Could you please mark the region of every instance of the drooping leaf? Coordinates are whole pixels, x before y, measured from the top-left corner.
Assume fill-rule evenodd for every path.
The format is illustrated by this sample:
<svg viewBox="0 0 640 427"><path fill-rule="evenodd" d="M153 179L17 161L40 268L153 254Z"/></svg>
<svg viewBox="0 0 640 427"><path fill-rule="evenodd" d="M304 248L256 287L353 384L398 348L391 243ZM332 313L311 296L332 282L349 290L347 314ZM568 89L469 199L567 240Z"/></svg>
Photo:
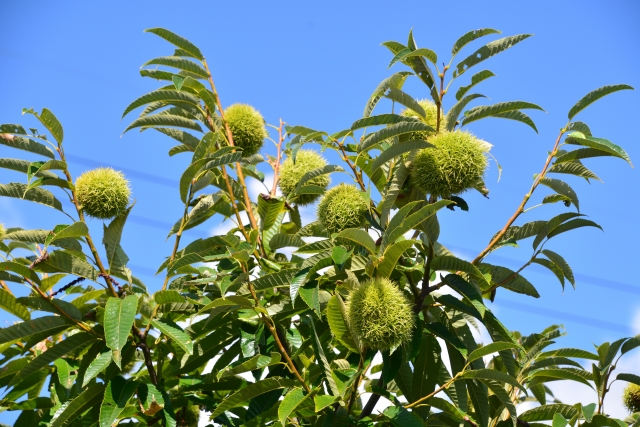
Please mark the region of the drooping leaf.
<svg viewBox="0 0 640 427"><path fill-rule="evenodd" d="M522 112L518 110L507 111L507 112L497 113L488 117L500 118L512 120L521 122L530 126L537 134L538 132L537 128L533 120L529 116Z"/></svg>
<svg viewBox="0 0 640 427"><path fill-rule="evenodd" d="M415 117L401 115L388 113L389 114L382 114L374 116L366 117L355 121L352 125L350 129L352 131L363 128L373 126L377 126L394 124L402 122L413 121L418 121L419 119Z"/></svg>
<svg viewBox="0 0 640 427"><path fill-rule="evenodd" d="M491 369L476 369L465 371L461 378L471 379L469 378L482 379L486 379L508 384L521 389L524 390L524 387L513 377L503 372Z"/></svg>
<svg viewBox="0 0 640 427"><path fill-rule="evenodd" d="M512 342L494 342L483 346L471 352L467 358L467 363L471 362L478 359L503 350L512 349L516 349L520 347Z"/></svg>
<svg viewBox="0 0 640 427"><path fill-rule="evenodd" d="M518 416L522 420L528 422L552 420L555 414L562 414L565 418L570 419L578 414L578 410L573 406L565 404L549 404L533 408L522 413Z"/></svg>
<svg viewBox="0 0 640 427"><path fill-rule="evenodd" d="M531 34L520 34L522 35L511 36L502 38L489 43L479 49L456 65L456 68L453 73L453 77L457 78L473 66L503 51L508 49L523 40L531 36Z"/></svg>
<svg viewBox="0 0 640 427"><path fill-rule="evenodd" d="M504 102L487 106L478 106L471 109L464 114L462 122L463 126L486 117L496 116L498 114L525 109L535 109L544 111L541 107L535 104L523 101L507 101L509 102Z"/></svg>
<svg viewBox="0 0 640 427"><path fill-rule="evenodd" d="M23 113L29 113L34 115L47 129L58 143L60 145L62 144L64 135L63 129L61 124L55 115L47 108L43 108L42 112L39 114L32 109L23 109Z"/></svg>
<svg viewBox="0 0 640 427"><path fill-rule="evenodd" d="M301 188L309 181L319 176L336 172L344 172L344 168L336 165L328 165L323 167L315 169L304 174L300 179L295 191L296 192Z"/></svg>
<svg viewBox="0 0 640 427"><path fill-rule="evenodd" d="M374 91L367 102L364 110L363 117L369 117L379 101L388 88L392 88L401 89L403 86L406 79L409 75L413 75L413 73L407 71L403 71L394 74L391 76L383 80Z"/></svg>
<svg viewBox="0 0 640 427"><path fill-rule="evenodd" d="M623 159L632 165L630 158L626 152L620 147L603 138L597 138L584 135L578 132L574 132L566 138L565 142L569 144L578 145L595 149L608 153L613 156L618 157Z"/></svg>
<svg viewBox="0 0 640 427"><path fill-rule="evenodd" d="M26 321L30 320L30 314L28 310L25 306L18 302L16 298L9 292L4 289L0 288L0 308L1 308L10 313L21 319Z"/></svg>
<svg viewBox="0 0 640 427"><path fill-rule="evenodd" d="M384 97L387 98L404 106L418 114L419 116L424 118L426 113L421 105L410 95L403 91L399 89L394 88L390 88L384 93Z"/></svg>
<svg viewBox="0 0 640 427"><path fill-rule="evenodd" d="M112 356L115 363L120 367L122 354L122 350L126 343L136 315L138 300L135 295L130 295L122 299L113 297L108 299L105 308L104 322L105 336L107 346L112 350Z"/></svg>
<svg viewBox="0 0 640 427"><path fill-rule="evenodd" d="M536 237L532 244L533 249L535 250L543 240L547 237L549 233L561 224L568 220L578 217L583 216L582 214L569 212L557 215L543 225L537 233Z"/></svg>
<svg viewBox="0 0 640 427"><path fill-rule="evenodd" d="M415 240L404 240L392 244L386 248L383 255L384 259L379 265L377 270L378 276L386 278L390 277L398 262L403 253L415 244L419 242Z"/></svg>
<svg viewBox="0 0 640 427"><path fill-rule="evenodd" d="M635 90L631 86L624 84L618 84L614 85L610 85L601 87L591 92L586 95L575 104L570 110L567 117L571 120L581 111L587 107L601 98L609 94L622 90Z"/></svg>
<svg viewBox="0 0 640 427"><path fill-rule="evenodd" d="M409 231L416 228L420 224L444 207L454 203L449 200L440 200L438 202L424 206L416 212L403 219L401 223L394 227L390 224L382 238L381 250L385 249L388 244L392 244L398 240L403 235Z"/></svg>
<svg viewBox="0 0 640 427"><path fill-rule="evenodd" d="M602 227L596 223L592 221L581 218L578 218L562 224L554 228L547 236L548 239L567 231L578 228L585 227L594 227L599 229L603 231Z"/></svg>
<svg viewBox="0 0 640 427"><path fill-rule="evenodd" d="M287 393L278 408L278 418L282 426L286 426L288 418L294 414L296 410L308 397L301 388L294 388Z"/></svg>
<svg viewBox="0 0 640 427"><path fill-rule="evenodd" d="M178 325L173 323L166 320L156 320L151 320L152 325L163 333L184 350L189 355L193 354L193 342L189 336Z"/></svg>
<svg viewBox="0 0 640 427"><path fill-rule="evenodd" d="M549 178L545 177L539 181L539 183L546 186L558 193L569 198L579 211L579 201L577 195L573 189L569 185L563 181L557 179Z"/></svg>
<svg viewBox="0 0 640 427"><path fill-rule="evenodd" d="M483 289L487 288L490 286L482 274L482 272L474 265L467 261L451 256L438 256L432 261L431 268L435 271L447 271L456 272L461 271L471 275L475 279L478 281Z"/></svg>
<svg viewBox="0 0 640 427"><path fill-rule="evenodd" d="M84 222L79 221L68 226L64 226L56 229L52 234L49 235L45 241L45 244L48 245L58 240L68 238L72 238L83 237L87 235L89 231L88 228Z"/></svg>
<svg viewBox="0 0 640 427"><path fill-rule="evenodd" d="M61 211L63 211L61 202L49 191L41 188L29 188L27 184L17 183L11 183L7 184L0 184L0 197L9 197L32 201L55 209Z"/></svg>
<svg viewBox="0 0 640 427"><path fill-rule="evenodd" d="M156 128L165 126L186 128L202 132L201 126L193 120L174 114L154 114L156 115L143 116L135 120L122 132L125 133L134 128Z"/></svg>
<svg viewBox="0 0 640 427"><path fill-rule="evenodd" d="M461 86L456 93L456 100L460 101L461 98L473 87L482 81L494 76L496 75L488 70L483 70L473 75L471 79L471 84L467 86Z"/></svg>
<svg viewBox="0 0 640 427"><path fill-rule="evenodd" d="M170 31L163 28L150 28L143 31L148 32L155 34L159 36L183 50L187 52L194 57L198 59L203 60L204 58L199 48L192 43L186 39Z"/></svg>
<svg viewBox="0 0 640 427"><path fill-rule="evenodd" d="M177 56L165 56L152 59L143 64L142 67L149 65L161 65L170 67L175 68L186 71L199 77L205 79L209 76L205 68L193 61Z"/></svg>
<svg viewBox="0 0 640 427"><path fill-rule="evenodd" d="M161 102L165 105L168 105L174 102L186 102L198 106L200 105L198 97L184 91L160 89L148 93L138 98L129 104L121 116L124 117L129 113L139 107L148 104L156 102Z"/></svg>
<svg viewBox="0 0 640 427"><path fill-rule="evenodd" d="M74 324L69 320L60 316L44 316L29 321L15 324L5 328L0 328L0 344L2 344L23 339L38 334L48 334L52 335L60 332L72 326Z"/></svg>
<svg viewBox="0 0 640 427"><path fill-rule="evenodd" d="M30 139L5 133L0 133L0 144L45 156L51 159L55 159L55 155L52 149L51 149L45 145Z"/></svg>
<svg viewBox="0 0 640 427"><path fill-rule="evenodd" d="M571 268L567 262L565 261L563 257L556 253L550 250L546 249L541 252L545 255L559 267L562 271L564 275L571 284L575 286L575 279Z"/></svg>
<svg viewBox="0 0 640 427"><path fill-rule="evenodd" d="M86 261L68 253L58 250L49 254L48 259L36 265L33 269L40 272L51 273L59 273L61 272L75 275L92 280L97 280L99 272Z"/></svg>
<svg viewBox="0 0 640 427"><path fill-rule="evenodd" d="M573 175L587 179L595 179L599 181L603 181L596 175L582 164L578 162L565 162L563 163L555 163L552 167L548 169L548 173L554 173L569 174Z"/></svg>

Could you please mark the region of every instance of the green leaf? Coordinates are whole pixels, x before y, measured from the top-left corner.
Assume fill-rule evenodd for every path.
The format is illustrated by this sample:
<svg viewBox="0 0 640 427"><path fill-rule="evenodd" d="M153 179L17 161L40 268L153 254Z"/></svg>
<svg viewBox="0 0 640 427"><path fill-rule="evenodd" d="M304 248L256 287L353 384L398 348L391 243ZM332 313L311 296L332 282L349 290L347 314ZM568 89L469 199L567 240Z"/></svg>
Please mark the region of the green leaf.
<svg viewBox="0 0 640 427"><path fill-rule="evenodd" d="M272 197L268 195L260 195L258 198L258 211L261 221L261 231L266 231L273 227L277 222L282 213L285 212L285 200L281 197Z"/></svg>
<svg viewBox="0 0 640 427"><path fill-rule="evenodd" d="M541 252L546 256L559 267L562 271L564 276L568 279L571 284L575 287L575 279L571 268L567 262L565 261L563 257L556 253L550 250L546 249Z"/></svg>
<svg viewBox="0 0 640 427"><path fill-rule="evenodd" d="M370 116L379 101L387 90L387 89L392 88L401 89L408 76L413 75L413 73L407 71L403 71L394 74L391 76L383 80L374 91L367 102L363 115L365 118Z"/></svg>
<svg viewBox="0 0 640 427"><path fill-rule="evenodd" d="M563 415L559 413L556 413L553 418L552 425L552 427L564 427L568 425L568 423L567 419L565 419Z"/></svg>
<svg viewBox="0 0 640 427"><path fill-rule="evenodd" d="M97 383L90 386L74 399L67 405L60 408L52 417L50 427L61 427L78 419L84 412L97 405L102 401L106 385Z"/></svg>
<svg viewBox="0 0 640 427"><path fill-rule="evenodd" d="M457 124L459 115L469 102L475 99L480 98L486 98L486 96L479 94L472 94L466 96L457 102L449 111L446 116L447 131L452 132Z"/></svg>
<svg viewBox="0 0 640 427"><path fill-rule="evenodd" d="M282 426L286 426L288 418L293 414L295 414L296 409L309 397L305 395L303 390L299 388L294 388L287 393L284 398L281 402L278 408L278 417Z"/></svg>
<svg viewBox="0 0 640 427"><path fill-rule="evenodd" d="M41 161L31 162L27 170L27 178L29 182L36 175L42 172L52 170L67 170L67 163L63 161L53 159L55 160ZM53 178L59 178L56 174Z"/></svg>
<svg viewBox="0 0 640 427"><path fill-rule="evenodd" d="M622 90L634 90L634 88L628 85L624 84L618 84L614 85L610 85L601 87L591 92L586 95L575 104L570 110L568 114L569 121L571 120L581 111L587 107L591 104L603 97L609 94Z"/></svg>
<svg viewBox="0 0 640 427"><path fill-rule="evenodd" d="M497 113L488 117L500 118L518 121L528 125L537 133L538 133L537 127L531 118L527 115L518 110L514 110L501 113Z"/></svg>
<svg viewBox="0 0 640 427"><path fill-rule="evenodd" d="M62 205L58 199L49 191L41 188L31 188L30 190L26 184L18 183L11 183L7 184L0 184L0 197L9 197L31 201L51 207L60 211L62 211Z"/></svg>
<svg viewBox="0 0 640 427"><path fill-rule="evenodd" d="M558 379L575 381L586 385L593 389L591 384L585 378L587 375L591 377L590 373L581 369L571 368L546 368L534 372L529 375L529 383L539 383L544 382L550 379ZM580 370L584 375L579 374ZM539 381L532 381L535 379Z"/></svg>
<svg viewBox="0 0 640 427"><path fill-rule="evenodd" d="M432 270L437 271L441 270L453 272L461 271L469 274L480 283L482 289L486 289L490 286L478 268L469 262L452 256L445 256L437 256L432 262L431 267Z"/></svg>
<svg viewBox="0 0 640 427"><path fill-rule="evenodd" d="M519 35L506 37L489 43L479 49L456 65L456 69L453 73L453 78L457 78L473 66L499 53L508 49L523 40L531 36L533 34L521 34Z"/></svg>
<svg viewBox="0 0 640 427"><path fill-rule="evenodd" d="M386 248L383 255L383 261L378 265L377 272L379 277L387 278L391 276L399 260L403 253L415 244L419 242L415 240L404 240L393 244Z"/></svg>
<svg viewBox="0 0 640 427"><path fill-rule="evenodd" d="M390 406L383 411L383 413L389 420L393 426L398 427L423 427L424 423L418 415L414 413L409 411L401 406Z"/></svg>
<svg viewBox="0 0 640 427"><path fill-rule="evenodd" d="M4 133L0 133L0 144L26 151L41 155L51 159L55 159L55 155L52 149L43 144L30 139Z"/></svg>
<svg viewBox="0 0 640 427"><path fill-rule="evenodd" d="M543 405L526 411L520 414L519 418L523 421L529 422L549 420L552 420L555 414L562 414L566 419L570 419L579 414L577 409L573 406L565 404L550 404L548 405Z"/></svg>
<svg viewBox="0 0 640 427"><path fill-rule="evenodd" d="M535 287L531 283L518 273L504 267L484 263L480 265L480 269L485 272L489 272L492 281L496 284L501 284L501 287L519 293L531 296L538 299L540 296Z"/></svg>
<svg viewBox="0 0 640 427"><path fill-rule="evenodd" d="M11 158L0 158L0 168L7 169L28 174L29 170L29 166L33 163L26 160L17 159ZM53 179L59 177L54 173L46 171L38 171L35 175L39 177L44 177Z"/></svg>
<svg viewBox="0 0 640 427"><path fill-rule="evenodd" d="M547 236L548 239L567 231L578 228L585 227L593 227L598 228L603 231L602 227L593 221L579 218L567 222L558 226L551 231Z"/></svg>
<svg viewBox="0 0 640 427"><path fill-rule="evenodd" d="M69 225L57 226L53 233L48 236L45 242L47 246L53 242L60 239L69 238L74 238L87 236L89 232L88 228L84 222L78 221L73 224Z"/></svg>
<svg viewBox="0 0 640 427"><path fill-rule="evenodd" d="M599 360L599 356L594 353L589 352L585 350L574 348L560 348L562 349L552 350L547 352L541 353L538 357L538 359L542 359L550 357L565 357L582 358L592 360Z"/></svg>
<svg viewBox="0 0 640 427"><path fill-rule="evenodd" d="M71 321L63 317L57 316L44 316L26 322L18 323L8 327L0 329L0 344L21 340L36 334L47 334L51 335L56 334L74 325Z"/></svg>
<svg viewBox="0 0 640 427"><path fill-rule="evenodd" d="M182 143L187 146L193 151L198 145L200 141L199 139L187 132L177 129L170 128L154 127L153 129L168 136Z"/></svg>
<svg viewBox="0 0 640 427"><path fill-rule="evenodd" d="M299 182L294 193L297 193L298 190L303 187L305 183L319 176L332 173L333 172L344 172L344 169L342 167L334 165L328 165L323 167L315 169L306 173L301 177Z"/></svg>
<svg viewBox="0 0 640 427"><path fill-rule="evenodd" d="M107 257L107 261L109 268L109 272L121 269L125 267L128 261L128 257L124 253L120 245L123 229L132 207L130 207L113 219L109 225L104 227L104 231L102 243L105 247Z"/></svg>
<svg viewBox="0 0 640 427"><path fill-rule="evenodd" d="M162 290L156 292L153 296L155 301L159 304L174 303L182 303L187 301L178 291L174 290Z"/></svg>
<svg viewBox="0 0 640 427"><path fill-rule="evenodd" d="M389 243L393 244L395 242L402 236L409 231L417 228L419 225L444 207L454 203L449 200L440 200L438 202L424 206L416 212L404 218L400 224L394 227L395 221L390 222L389 226L382 237L381 250L384 250Z"/></svg>
<svg viewBox="0 0 640 427"><path fill-rule="evenodd" d="M505 383L519 388L524 391L524 387L513 377L503 372L491 369L479 369L477 370L469 370L464 372L461 378L470 379L484 379L496 381L501 383Z"/></svg>
<svg viewBox="0 0 640 427"><path fill-rule="evenodd" d="M211 414L210 419L214 419L226 411L236 407L249 400L255 397L274 390L295 386L297 381L276 377L272 377L248 385L244 388L234 393L222 401Z"/></svg>
<svg viewBox="0 0 640 427"><path fill-rule="evenodd" d="M24 277L29 279L37 284L41 283L39 278L37 274L27 266L16 262L10 261L0 262L0 271L10 271L18 274ZM8 237L5 234L4 238Z"/></svg>
<svg viewBox="0 0 640 427"><path fill-rule="evenodd" d="M111 364L112 360L111 352L109 350L105 350L96 357L89 365L87 369L83 380L82 387L84 387L94 378L107 368Z"/></svg>
<svg viewBox="0 0 640 427"><path fill-rule="evenodd" d="M412 140L395 144L383 151L381 153L373 162L371 166L370 173L372 175L381 167L386 163L396 157L408 152L433 147L433 145L423 140Z"/></svg>
<svg viewBox="0 0 640 427"><path fill-rule="evenodd" d="M347 229L333 236L334 239L338 239L340 238L349 240L354 242L364 247L369 253L374 254L376 253L376 246L375 242L371 236L366 231L359 229Z"/></svg>
<svg viewBox="0 0 640 427"><path fill-rule="evenodd" d="M148 128L150 127L155 128L159 126L170 126L186 128L202 132L201 126L193 120L178 115L170 114L154 114L156 115L143 116L135 120L124 130L123 134L134 128Z"/></svg>
<svg viewBox="0 0 640 427"><path fill-rule="evenodd" d="M289 287L291 279L295 276L296 270L284 270L279 272L270 274L260 277L252 282L255 290L258 292L269 289L272 289L278 287Z"/></svg>
<svg viewBox="0 0 640 427"><path fill-rule="evenodd" d="M602 181L598 176L579 162L565 162L563 163L556 163L547 171L550 173L554 173L569 174L573 175L587 179L595 179L599 181Z"/></svg>
<svg viewBox="0 0 640 427"><path fill-rule="evenodd" d="M70 254L66 252L59 251L51 252L47 260L38 264L34 269L40 272L53 273L58 273L63 272L87 278L95 281L98 277L98 271L96 270L86 261Z"/></svg>
<svg viewBox="0 0 640 427"><path fill-rule="evenodd" d="M1 308L10 313L21 319L26 321L30 320L30 314L28 310L24 305L20 304L14 296L9 292L4 289L0 288L0 308Z"/></svg>
<svg viewBox="0 0 640 427"><path fill-rule="evenodd" d="M639 386L640 386L640 376L633 374L623 373L621 373L617 375L616 379L619 380L624 381L635 384Z"/></svg>
<svg viewBox="0 0 640 427"><path fill-rule="evenodd" d="M494 34L501 34L501 31L489 28L481 28L483 29L473 30L466 33L455 42L452 48L452 55L455 57L458 52L465 46L475 40L487 35Z"/></svg>
<svg viewBox="0 0 640 427"><path fill-rule="evenodd" d="M609 152L591 148L583 148L581 149L573 150L560 155L555 159L554 165L566 162L570 162L587 158L600 157L611 156L615 156Z"/></svg>
<svg viewBox="0 0 640 427"><path fill-rule="evenodd" d="M569 185L563 181L555 179L545 177L539 181L539 183L548 187L560 194L569 198L579 211L579 201L577 195L573 189Z"/></svg>
<svg viewBox="0 0 640 427"><path fill-rule="evenodd" d="M155 34L159 36L181 49L187 52L197 59L203 60L204 57L198 47L186 39L168 30L161 28L156 27L156 28L145 29L144 32L149 32Z"/></svg>
<svg viewBox="0 0 640 427"><path fill-rule="evenodd" d="M107 346L112 350L112 356L115 363L120 369L121 359L121 352L127 341L130 331L135 319L137 308L138 300L135 295L130 295L123 299L115 298L112 297L108 299L105 307L104 322L105 337Z"/></svg>
<svg viewBox="0 0 640 427"><path fill-rule="evenodd" d="M280 353L272 352L270 356L263 355L259 354L239 364L227 368L220 371L218 375L218 380L225 377L232 376L251 371L280 363L281 357Z"/></svg>
<svg viewBox="0 0 640 427"><path fill-rule="evenodd" d="M631 165L632 165L630 158L626 152L619 146L605 139L586 136L578 132L575 132L569 136L564 140L568 144L579 145L591 148L605 152L612 156L618 157L625 160Z"/></svg>
<svg viewBox="0 0 640 427"><path fill-rule="evenodd" d="M461 86L456 93L456 98L458 101L473 87L482 81L494 76L496 75L488 70L483 70L473 75L471 79L471 84L467 86Z"/></svg>
<svg viewBox="0 0 640 427"><path fill-rule="evenodd" d="M358 337L352 333L348 325L346 307L340 295L337 294L332 296L327 305L326 312L327 319L332 333L345 347L354 353L360 353L360 347Z"/></svg>
<svg viewBox="0 0 640 427"><path fill-rule="evenodd" d="M560 214L554 217L545 224L540 230L537 234L533 242L532 246L535 251L541 242L547 237L549 233L561 224L570 219L577 217L584 216L578 213L569 212Z"/></svg>
<svg viewBox="0 0 640 427"><path fill-rule="evenodd" d="M420 104L410 95L406 93L399 89L393 88L389 88L383 96L408 108L416 113L421 117L425 118L426 113Z"/></svg>
<svg viewBox="0 0 640 427"><path fill-rule="evenodd" d="M199 98L188 92L175 90L160 89L153 91L142 96L130 103L124 111L122 115L123 118L129 113L139 107L154 102L161 102L166 105L176 102L186 102L199 107Z"/></svg>
<svg viewBox="0 0 640 427"><path fill-rule="evenodd" d="M371 126L377 126L393 124L404 122L415 122L420 120L415 117L392 114L382 114L374 116L366 117L358 120L353 123L350 129L352 131L363 128Z"/></svg>
<svg viewBox="0 0 640 427"><path fill-rule="evenodd" d="M23 113L29 113L34 115L47 129L58 143L59 145L62 144L64 135L63 129L61 124L54 114L47 108L43 108L42 112L39 114L32 109L27 110L23 108Z"/></svg>
<svg viewBox="0 0 640 427"><path fill-rule="evenodd" d="M433 128L421 122L402 122L387 127L367 135L360 145L360 151L363 152L372 148L378 143L390 138L404 134L419 131L434 131Z"/></svg>
<svg viewBox="0 0 640 427"><path fill-rule="evenodd" d="M503 350L512 349L516 349L520 348L516 343L510 342L494 342L478 348L470 353L467 358L467 363L471 363L473 361L496 352Z"/></svg>
<svg viewBox="0 0 640 427"><path fill-rule="evenodd" d="M621 348L621 355L623 355L632 350L638 347L640 347L640 334L632 338L631 338L624 343Z"/></svg>
<svg viewBox="0 0 640 427"><path fill-rule="evenodd" d="M286 247L295 247L297 248L305 245L306 243L300 238L294 235L280 233L276 233L271 239L268 243L271 250L275 250Z"/></svg>
<svg viewBox="0 0 640 427"><path fill-rule="evenodd" d="M120 376L116 376L109 381L104 394L104 399L101 406L100 411L99 423L100 427L111 427L126 407L128 402L134 394L137 388L137 382L133 380L128 381L124 378Z"/></svg>
<svg viewBox="0 0 640 427"><path fill-rule="evenodd" d="M407 48L398 52L394 57L387 68L391 68L396 62L401 61L405 62L408 58L417 57L424 57L437 66L437 54L433 51L426 48L422 48L414 50Z"/></svg>
<svg viewBox="0 0 640 427"><path fill-rule="evenodd" d="M26 306L40 311L44 311L59 314L61 310L76 320L82 320L82 314L78 308L70 302L57 298L45 299L38 296L34 297L21 297L17 299L18 302ZM41 287L42 291L43 287Z"/></svg>
<svg viewBox="0 0 640 427"><path fill-rule="evenodd" d="M517 425L517 411L515 406L511 399L509 394L501 384L495 381L489 380L481 380L498 398L508 411L510 415L512 423L514 427Z"/></svg>
<svg viewBox="0 0 640 427"><path fill-rule="evenodd" d="M507 101L509 102L504 102L487 106L478 106L471 109L465 113L461 125L463 126L483 118L495 116L498 114L504 113L516 110L527 109L535 109L544 111L541 107L535 104L523 101Z"/></svg>
<svg viewBox="0 0 640 427"><path fill-rule="evenodd" d="M81 332L70 336L62 341L54 345L50 348L36 357L15 376L8 385L10 386L17 383L37 371L42 369L57 359L64 357L68 354L93 343L95 336L85 332Z"/></svg>
<svg viewBox="0 0 640 427"><path fill-rule="evenodd" d="M559 266L552 261L547 259L538 258L534 258L532 262L543 266L552 272L558 279L564 290L564 275L562 271Z"/></svg>
<svg viewBox="0 0 640 427"><path fill-rule="evenodd" d="M155 320L151 320L152 325L163 333L174 342L184 350L187 354L192 355L193 353L193 343L191 339L178 325L168 321L169 320Z"/></svg>
<svg viewBox="0 0 640 427"><path fill-rule="evenodd" d="M152 59L143 64L142 67L149 65L161 65L175 68L186 71L189 73L196 75L200 78L208 79L208 74L205 68L193 61L177 56L165 56Z"/></svg>

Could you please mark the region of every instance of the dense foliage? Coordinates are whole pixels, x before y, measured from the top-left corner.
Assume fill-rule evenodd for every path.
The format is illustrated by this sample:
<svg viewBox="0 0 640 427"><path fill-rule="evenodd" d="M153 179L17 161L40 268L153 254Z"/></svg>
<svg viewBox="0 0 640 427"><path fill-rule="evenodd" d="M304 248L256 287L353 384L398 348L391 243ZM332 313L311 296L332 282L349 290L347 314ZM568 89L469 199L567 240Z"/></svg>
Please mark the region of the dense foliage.
<svg viewBox="0 0 640 427"><path fill-rule="evenodd" d="M578 196L560 176L599 179L581 160L607 155L631 162L623 148L592 134L587 124L573 119L580 111L604 96L630 87L624 84L601 87L583 97L572 109L532 186L504 227L488 239L489 243L472 262L457 258L439 242L438 212L444 208L468 210L464 191L489 192L483 180L491 146L465 130L468 124L487 117L517 120L538 131L524 109L542 109L526 101L509 101L463 109L483 96L470 90L494 74L487 70L477 72L455 92L455 102L445 112L443 99L471 68L530 36L525 34L496 39L451 66L465 45L500 31L485 29L469 32L455 42L449 64L439 67L435 51L417 47L411 32L406 43L384 42L392 54L391 64L409 67L386 78L366 101L364 113L350 128L332 134L302 126L272 125L276 156L258 154L267 134L262 116L252 107L240 104L224 109L203 54L194 44L166 29L148 29L175 46L174 54L149 60L140 74L161 81L161 87L134 100L124 111L124 116L141 107L139 115L126 129L157 131L178 142L168 154L192 157L178 188L185 212L168 233L175 246L157 270L164 278L163 288L152 294L127 266L128 258L120 241L131 209L129 187L120 173L110 170L92 171L74 180L65 161L63 126L50 110L23 110L39 121L49 134L11 123L0 126L0 145L42 156L42 162L0 157L0 166L25 174L23 181L0 185L0 196L29 200L62 211L59 196L68 197L76 212L64 212L71 220L50 230L0 227L0 307L23 321L0 329L0 386L5 390L0 408L21 412L16 426L196 425L205 410L213 425L238 426L496 426L554 425L612 426L640 425L637 413L625 421L609 419L603 406L618 358L640 345L640 336L599 345L595 352L570 348L547 350L562 333L556 326L526 337L507 329L484 303L499 291L538 296L535 286L521 274L533 262L548 268L562 284L575 285L573 272L563 257L549 248L555 236L583 227L600 227L580 214ZM571 406L555 401L546 383L561 380L574 381L594 388L594 401ZM522 244L525 239L532 241L533 256L517 271L486 262L487 256L504 246ZM235 220L237 226L226 234L185 242L184 232L212 218ZM563 203L568 211L547 220L524 221L530 200L538 197L542 186L551 191L539 203ZM246 180L265 180L257 166L264 161L275 170L272 190L251 201ZM410 76L423 82L432 99L419 101L401 89ZM303 225L298 207L318 199L318 220ZM338 152L342 165L328 165L312 147ZM350 182L327 188L333 172L348 172ZM84 215L107 219L102 230L89 230ZM472 332L485 327L494 342L479 344ZM534 398L541 406L519 413L516 404ZM392 111L372 114L381 99L392 100ZM640 385L640 376L621 372L615 378ZM27 286L29 295L16 297L18 286ZM94 236L101 231L103 248L97 248Z"/></svg>

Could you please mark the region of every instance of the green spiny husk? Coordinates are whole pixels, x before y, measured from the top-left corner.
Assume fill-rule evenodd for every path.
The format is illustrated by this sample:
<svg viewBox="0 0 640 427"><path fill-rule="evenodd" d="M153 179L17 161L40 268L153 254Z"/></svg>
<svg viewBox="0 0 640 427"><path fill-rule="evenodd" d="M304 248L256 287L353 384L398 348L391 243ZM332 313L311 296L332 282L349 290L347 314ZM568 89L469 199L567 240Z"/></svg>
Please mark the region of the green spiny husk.
<svg viewBox="0 0 640 427"><path fill-rule="evenodd" d="M233 137L234 145L243 149L243 157L247 157L256 153L260 150L264 143L264 139L268 136L265 127L265 121L261 114L252 106L245 104L233 104L225 109L225 119L231 131Z"/></svg>
<svg viewBox="0 0 640 427"><path fill-rule="evenodd" d="M89 216L101 219L109 219L114 217L121 213L127 208L131 194L129 183L125 178L123 173L110 168L98 168L84 173L77 178L75 183L77 199L83 210Z"/></svg>
<svg viewBox="0 0 640 427"><path fill-rule="evenodd" d="M385 278L376 278L365 282L353 289L347 300L347 309L349 322L352 329L368 348L380 350L386 350L395 348L407 341L411 338L414 324L414 318L411 304L400 289L391 281Z"/></svg>
<svg viewBox="0 0 640 427"><path fill-rule="evenodd" d="M483 142L468 132L457 130L453 132L441 133L431 137L428 141L436 147L420 150L412 161L411 170L412 181L422 192L438 197L446 197L461 193L475 187L478 181L482 180L488 163Z"/></svg>
<svg viewBox="0 0 640 427"><path fill-rule="evenodd" d="M318 205L317 216L322 225L332 234L337 233L349 228L360 228L366 226L366 215L368 211L368 207L367 203L354 185L342 183L337 186L327 191L323 196Z"/></svg>
<svg viewBox="0 0 640 427"><path fill-rule="evenodd" d="M319 154L312 150L300 150L296 156L295 165L291 157L287 157L280 168L280 177L279 184L283 194L287 196L294 192L302 177L307 173L327 165L327 161ZM293 201L298 205L308 205L316 201L320 195L316 194L303 194L296 197ZM330 179L328 174L323 174L308 181L303 185L310 185L319 186L325 188L329 185Z"/></svg>

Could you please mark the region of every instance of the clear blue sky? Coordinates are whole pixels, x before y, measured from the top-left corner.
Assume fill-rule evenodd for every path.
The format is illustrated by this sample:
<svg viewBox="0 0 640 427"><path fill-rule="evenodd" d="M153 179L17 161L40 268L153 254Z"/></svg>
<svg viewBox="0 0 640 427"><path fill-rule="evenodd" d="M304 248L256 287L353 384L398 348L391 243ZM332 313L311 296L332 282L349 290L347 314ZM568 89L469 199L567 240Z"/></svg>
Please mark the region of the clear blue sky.
<svg viewBox="0 0 640 427"><path fill-rule="evenodd" d="M635 1L439 2L206 2L1 2L0 7L3 23L0 27L0 123L36 124L29 116L21 117L22 107L51 108L65 126L65 143L74 176L98 165L111 165L127 172L137 201L123 244L136 274L154 290L159 286L152 274L172 248L164 239L169 226L182 214L176 185L188 157L167 157L172 141L153 132L120 134L135 114L121 122L121 113L131 100L159 86L158 82L140 77L137 70L147 59L172 53L171 47L156 36L142 33L145 28L163 26L197 43L208 59L224 105L239 102L253 104L271 124L284 121L333 132L344 129L361 116L364 104L377 84L402 66L387 70L391 55L380 43L389 39L404 42L412 26L419 46L434 49L446 62L453 42L466 31L486 27L501 29L504 35L531 33L536 34L510 50L479 65L498 75L477 88L494 102L524 100L540 104L548 113L531 112L540 134L521 124L491 118L470 126L470 130L494 145L493 152L504 168L499 184L494 166L486 180L491 192L489 201L475 194L467 196L471 212L442 213L442 241L462 256L473 257L510 216L544 162L570 107L587 92L605 84L626 83L639 89L611 95L579 115L597 135L623 146L639 165L640 155L636 126L640 102L640 3ZM582 211L604 227L605 234L595 229L583 229L555 239L548 247L566 256L578 279L577 290L562 290L555 278L533 267L526 275L540 290L540 300L500 291L494 308L508 327L530 334L552 323L564 323L569 333L563 344L582 347L638 332L640 320L640 281L635 266L640 257L637 196L640 185L640 174L620 160L604 159L586 162L607 184L571 180L580 198ZM66 221L64 216L43 207L26 212L27 202L0 199L0 221L12 226L43 229ZM531 254L529 241L519 249L507 248L488 261L515 268ZM564 208L554 206L537 209L526 216L526 221L550 217ZM428 96L423 86L410 82L404 88L418 99ZM188 236L195 238L207 235L216 224L210 221ZM0 183L24 179L20 175L0 170ZM0 157L28 157L0 145ZM94 221L94 233L100 233L101 223ZM458 58L482 45L477 42Z"/></svg>

